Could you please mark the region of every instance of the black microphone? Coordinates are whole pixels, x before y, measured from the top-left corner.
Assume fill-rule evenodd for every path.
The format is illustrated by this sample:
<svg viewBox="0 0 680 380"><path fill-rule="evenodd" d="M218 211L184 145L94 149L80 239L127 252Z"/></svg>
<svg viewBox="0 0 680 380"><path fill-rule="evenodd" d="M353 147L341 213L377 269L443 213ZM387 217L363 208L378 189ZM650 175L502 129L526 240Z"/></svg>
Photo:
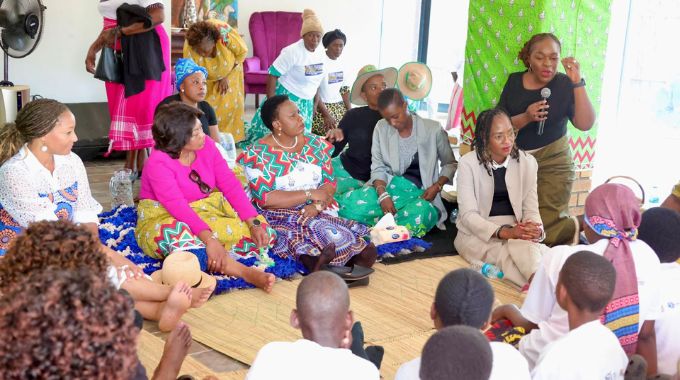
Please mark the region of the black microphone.
<svg viewBox="0 0 680 380"><path fill-rule="evenodd" d="M550 96L552 91L548 88L543 88L540 93L542 98L547 102L547 100ZM537 134L542 136L544 129L545 119L544 119L539 122L538 130Z"/></svg>

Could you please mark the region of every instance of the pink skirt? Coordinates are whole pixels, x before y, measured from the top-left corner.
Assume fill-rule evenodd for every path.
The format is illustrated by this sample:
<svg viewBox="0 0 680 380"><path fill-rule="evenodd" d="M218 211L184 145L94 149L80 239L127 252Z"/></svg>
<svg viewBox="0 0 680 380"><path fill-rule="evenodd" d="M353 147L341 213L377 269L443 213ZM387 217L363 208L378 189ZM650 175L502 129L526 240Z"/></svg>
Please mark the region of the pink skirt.
<svg viewBox="0 0 680 380"><path fill-rule="evenodd" d="M154 112L157 104L172 93L170 55L170 41L163 25L156 25L155 30L159 37L164 58L166 70L162 73L160 81L150 80L145 81L145 90L128 98L124 96L125 90L123 84L110 82L105 83L111 122L109 134L109 153L113 150L134 150L153 147L154 143L151 130L152 128ZM104 28L108 29L116 26L116 21L104 18ZM120 41L117 41L116 49L120 49Z"/></svg>

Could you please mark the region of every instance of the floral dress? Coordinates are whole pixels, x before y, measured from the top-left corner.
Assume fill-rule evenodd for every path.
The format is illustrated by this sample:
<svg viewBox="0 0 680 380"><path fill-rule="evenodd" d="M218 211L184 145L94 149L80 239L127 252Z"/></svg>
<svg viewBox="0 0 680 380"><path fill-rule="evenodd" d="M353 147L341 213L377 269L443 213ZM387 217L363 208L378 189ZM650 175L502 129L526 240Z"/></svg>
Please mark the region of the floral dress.
<svg viewBox="0 0 680 380"><path fill-rule="evenodd" d="M287 191L312 190L327 184L335 185L330 155L333 146L315 135L305 135L307 142L300 153L290 153L270 146L259 141L246 149L238 158L238 162L244 166L252 197L260 211L277 233L277 242L271 251L281 257L299 259L301 255L318 256L323 248L331 243L336 245L336 257L331 261L331 265L343 265L355 255L359 253L369 244L362 238L368 234L368 228L360 223L337 217L333 207L313 217L306 217L300 212L304 204L285 209L262 209L269 193L276 190Z"/></svg>
<svg viewBox="0 0 680 380"><path fill-rule="evenodd" d="M78 223L98 223L98 215L102 210L101 205L92 197L84 165L78 156L73 153L63 156L54 155L55 167L51 174L27 148L23 147L19 152L0 167L0 256L4 256L12 240L29 224L36 221L65 219Z"/></svg>

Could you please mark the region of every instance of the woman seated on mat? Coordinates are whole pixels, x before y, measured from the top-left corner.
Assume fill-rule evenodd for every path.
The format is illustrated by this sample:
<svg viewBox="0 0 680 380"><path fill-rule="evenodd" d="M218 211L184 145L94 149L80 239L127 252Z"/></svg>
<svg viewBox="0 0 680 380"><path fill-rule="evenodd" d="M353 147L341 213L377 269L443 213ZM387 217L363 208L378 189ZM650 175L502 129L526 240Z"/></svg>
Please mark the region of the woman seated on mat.
<svg viewBox="0 0 680 380"><path fill-rule="evenodd" d="M397 70L390 67L379 70L373 65L366 65L361 68L353 85L350 96L351 103L364 106L350 109L340 121L338 128L343 132L344 139L334 142L335 148L332 163L337 184L335 197L339 198L347 192L361 187L370 179L371 169L371 148L374 129L377 123L382 117L378 109L378 97L383 90L394 87L397 75Z"/></svg>
<svg viewBox="0 0 680 380"><path fill-rule="evenodd" d="M102 209L101 205L92 197L84 165L78 156L70 150L77 139L75 132L75 117L65 105L50 99L40 99L31 102L18 113L16 122L5 125L0 134L0 231L0 256L4 256L13 241L33 222L44 221L68 220L79 224L94 236L98 237L98 214ZM150 308L140 307L139 311L147 319L159 320L162 305L171 295L173 287L152 283L135 264L102 244L97 240L97 247L102 255L106 256L110 266L110 277L116 286L128 290L135 301L151 303ZM214 289L195 289L192 293L193 307L202 306ZM44 236L46 242L50 237ZM121 278L117 273L120 269Z"/></svg>
<svg viewBox="0 0 680 380"><path fill-rule="evenodd" d="M207 81L208 71L203 67L198 65L190 58L180 58L175 65L176 87L179 93L167 97L159 103L156 109L162 105L174 102L182 102L196 108L201 110L203 113L200 118L203 132L215 141L220 141L217 118L213 107L205 100L207 87Z"/></svg>
<svg viewBox="0 0 680 380"><path fill-rule="evenodd" d="M261 107L263 121L272 132L248 148L239 156L238 161L245 169L252 196L258 207L277 233L277 241L272 251L282 257L291 257L301 262L309 271L316 271L326 264L337 266L357 264L370 268L376 260L377 250L362 238L369 233L366 226L333 215L335 185L330 159L331 145L320 137L305 133L304 123L296 105L286 95L278 95L267 99Z"/></svg>
<svg viewBox="0 0 680 380"><path fill-rule="evenodd" d="M544 236L538 205L536 188L537 164L534 157L516 148L514 131L508 115L500 109L482 111L477 118L474 146L475 150L464 155L459 162L457 185L459 213L456 224L458 231L454 244L458 253L468 261L477 260L497 265L504 273L506 278L519 286L527 284L537 269L540 262L542 249L548 249L538 243Z"/></svg>
<svg viewBox="0 0 680 380"><path fill-rule="evenodd" d="M255 255L258 249L267 249L275 238L274 232L264 224L264 220L251 205L241 185L219 152L214 141L204 135L200 121L201 111L188 105L178 102L159 107L152 129L155 145L142 177L136 232L137 242L146 255L158 259L163 259L174 250L183 249L205 248L207 255L207 268L209 272L239 277L269 293L276 279L274 275L243 265L232 258L230 254L246 257Z"/></svg>
<svg viewBox="0 0 680 380"><path fill-rule="evenodd" d="M407 227L415 237L422 237L436 225L444 230L443 222L448 217L439 193L444 185L451 182L456 170L457 164L445 132L437 122L409 113L406 102L399 90L392 88L383 91L378 98L378 107L383 118L377 124L373 133L371 175L369 183L373 186L350 191L338 199L340 206L340 216L369 225L375 224L380 217L388 212L394 214L397 224Z"/></svg>

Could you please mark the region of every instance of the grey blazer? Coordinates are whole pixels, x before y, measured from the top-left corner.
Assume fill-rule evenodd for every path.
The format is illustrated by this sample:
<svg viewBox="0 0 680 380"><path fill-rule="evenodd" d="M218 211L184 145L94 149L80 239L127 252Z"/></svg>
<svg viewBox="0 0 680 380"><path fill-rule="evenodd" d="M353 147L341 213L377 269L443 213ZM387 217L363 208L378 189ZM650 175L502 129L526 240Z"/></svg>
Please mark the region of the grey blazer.
<svg viewBox="0 0 680 380"><path fill-rule="evenodd" d="M456 171L457 163L449 143L447 134L438 122L428 119L424 119L413 113L413 122L417 135L419 166L423 187L427 189L442 176L447 177L450 185ZM403 175L400 171L399 148L399 139L398 132L387 123L385 119L381 119L376 125L373 133L371 153L372 153L371 174L370 185L376 180L381 180L389 183L393 176ZM440 212L438 227L443 228L443 222L448 217L439 193L432 203Z"/></svg>
<svg viewBox="0 0 680 380"><path fill-rule="evenodd" d="M494 192L494 179L479 162L475 150L464 155L459 162L459 169L457 181L457 196L459 211L456 223L457 229L465 234L473 234L481 240L487 242L489 241L499 226L488 220L492 204ZM513 158L509 158L505 179L510 201L517 221L531 221L542 224L539 210L537 192L537 163L534 157L523 151L519 151L519 162Z"/></svg>

